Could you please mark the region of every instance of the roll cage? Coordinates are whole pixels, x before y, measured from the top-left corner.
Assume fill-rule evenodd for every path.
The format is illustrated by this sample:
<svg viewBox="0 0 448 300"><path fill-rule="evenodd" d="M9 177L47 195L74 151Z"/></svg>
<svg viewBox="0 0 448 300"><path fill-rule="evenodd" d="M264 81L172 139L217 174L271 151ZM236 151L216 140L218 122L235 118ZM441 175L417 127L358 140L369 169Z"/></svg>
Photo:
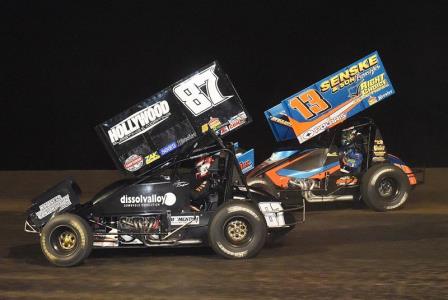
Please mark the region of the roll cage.
<svg viewBox="0 0 448 300"><path fill-rule="evenodd" d="M149 170L134 181L114 191L113 194L120 192L124 188L146 182L156 178L167 176L171 182L176 176L182 163L192 161L203 156L211 156L220 153L220 165L223 171L222 177L225 184L219 196L218 206L227 200L232 198L235 185L245 187L244 191L238 190L244 194L245 198L250 199L250 195L249 188L237 160L232 143L225 145L221 138L216 135L212 130L209 130L192 143L187 145L176 155L162 165Z"/></svg>

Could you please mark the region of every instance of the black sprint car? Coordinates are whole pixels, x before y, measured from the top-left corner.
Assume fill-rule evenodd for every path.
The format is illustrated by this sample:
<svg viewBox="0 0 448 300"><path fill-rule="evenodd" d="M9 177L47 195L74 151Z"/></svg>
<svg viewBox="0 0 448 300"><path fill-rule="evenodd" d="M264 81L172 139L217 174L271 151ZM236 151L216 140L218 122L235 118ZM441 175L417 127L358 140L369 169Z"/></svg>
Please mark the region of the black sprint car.
<svg viewBox="0 0 448 300"><path fill-rule="evenodd" d="M96 130L117 167L126 174L127 178L111 184L85 203L80 204L80 187L71 179L66 179L33 200L25 224L25 231L39 234L42 250L49 261L58 266L71 266L79 264L86 259L94 248L210 246L219 254L227 258L247 258L255 256L262 248L267 237L282 234L304 219L304 205L299 201L281 201L262 191L256 191L249 188L243 175L232 144L225 145L220 137L248 123L250 119L230 81L216 61L204 68L103 123L97 126ZM302 210L301 218L296 219L295 214ZM196 176L192 176L192 170L198 170Z"/></svg>

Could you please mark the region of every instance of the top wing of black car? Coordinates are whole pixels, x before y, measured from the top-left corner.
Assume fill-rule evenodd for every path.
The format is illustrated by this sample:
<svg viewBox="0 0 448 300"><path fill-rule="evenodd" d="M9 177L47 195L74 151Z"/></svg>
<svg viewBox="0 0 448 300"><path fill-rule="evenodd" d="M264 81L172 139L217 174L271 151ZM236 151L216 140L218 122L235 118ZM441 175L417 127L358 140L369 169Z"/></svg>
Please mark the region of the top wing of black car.
<svg viewBox="0 0 448 300"><path fill-rule="evenodd" d="M366 56L333 74L304 89L281 101L281 103L271 108L265 112L265 116L277 141L283 141L296 138L299 142L303 143L329 129L375 104L394 94L394 89L377 51Z"/></svg>
<svg viewBox="0 0 448 300"><path fill-rule="evenodd" d="M95 127L97 132L118 169L128 174L139 176L156 167L161 165L190 145L196 142L201 134L210 129L218 135L222 136L252 121L230 80L216 61L183 79L100 124Z"/></svg>

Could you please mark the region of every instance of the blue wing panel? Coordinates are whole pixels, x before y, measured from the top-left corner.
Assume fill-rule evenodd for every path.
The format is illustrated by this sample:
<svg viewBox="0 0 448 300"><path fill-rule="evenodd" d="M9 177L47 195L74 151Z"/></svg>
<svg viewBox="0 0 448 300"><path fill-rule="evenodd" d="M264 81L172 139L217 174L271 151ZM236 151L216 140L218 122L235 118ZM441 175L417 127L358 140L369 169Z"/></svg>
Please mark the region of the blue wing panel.
<svg viewBox="0 0 448 300"><path fill-rule="evenodd" d="M301 143L342 122L354 115L394 94L395 92L377 51L367 56L285 99L281 103L266 111L265 115L277 141L291 139L296 137ZM282 121L276 122L279 116L287 122L281 126Z"/></svg>

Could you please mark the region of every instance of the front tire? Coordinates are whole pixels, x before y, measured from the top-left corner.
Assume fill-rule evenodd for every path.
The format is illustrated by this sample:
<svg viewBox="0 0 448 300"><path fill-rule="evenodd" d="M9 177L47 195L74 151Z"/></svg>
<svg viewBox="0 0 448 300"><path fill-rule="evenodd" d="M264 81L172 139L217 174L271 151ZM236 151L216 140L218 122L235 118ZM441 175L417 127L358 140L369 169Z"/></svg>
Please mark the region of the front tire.
<svg viewBox="0 0 448 300"><path fill-rule="evenodd" d="M210 245L216 253L226 258L233 259L249 258L257 255L261 250L265 244L267 232L266 225L264 217L258 209L250 203L245 201L234 200L220 206L210 222L208 237Z"/></svg>
<svg viewBox="0 0 448 300"><path fill-rule="evenodd" d="M48 260L56 266L67 267L80 264L83 260L89 256L93 246L93 236L91 228L85 220L79 216L74 214L64 213L65 214L58 215L51 219L43 228L40 239L42 251Z"/></svg>
<svg viewBox="0 0 448 300"><path fill-rule="evenodd" d="M362 179L361 188L362 198L367 205L374 210L382 212L397 209L403 206L409 196L410 186L409 180L406 174L399 168L391 164L386 163L382 164L374 165L364 175Z"/></svg>

